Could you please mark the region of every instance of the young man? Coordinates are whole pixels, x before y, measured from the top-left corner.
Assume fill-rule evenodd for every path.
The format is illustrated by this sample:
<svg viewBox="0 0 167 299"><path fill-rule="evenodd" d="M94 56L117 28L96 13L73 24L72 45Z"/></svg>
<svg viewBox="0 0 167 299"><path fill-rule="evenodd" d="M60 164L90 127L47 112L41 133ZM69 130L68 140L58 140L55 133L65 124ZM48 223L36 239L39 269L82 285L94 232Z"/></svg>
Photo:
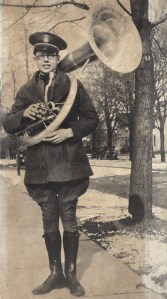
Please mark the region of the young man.
<svg viewBox="0 0 167 299"><path fill-rule="evenodd" d="M33 290L33 295L38 295L47 293L56 288L62 288L66 286L70 289L70 293L76 296L81 296L85 294L84 289L76 278L76 270L77 254L79 242L79 236L76 217L76 208L78 197L85 193L88 187L89 181L89 177L92 173L89 163L82 144L82 138L91 133L97 127L98 121L98 117L96 112L89 97L81 83L78 81L77 92L73 107L61 125L58 130L46 136L42 141L35 145L28 147L26 158L26 169L24 182L29 194L38 204L41 207L46 248L48 253L49 263L51 272L49 276L43 284ZM39 69L28 83L24 84L18 92L10 113L6 117L4 123L4 127L7 133L14 134L25 128L31 122L37 120L39 112L38 106L45 101L45 89L47 89L47 101L52 101L56 103L62 103L66 101L70 88L70 81L67 75L62 72L58 69L59 55L59 51L64 50L67 46L66 42L58 36L49 32L37 32L29 36L29 41L34 47L34 58ZM61 257L61 235L59 229L59 219L60 217L64 228L63 237L63 242L65 257L65 263L64 276L62 268ZM52 80L48 80L51 73L52 75Z"/></svg>

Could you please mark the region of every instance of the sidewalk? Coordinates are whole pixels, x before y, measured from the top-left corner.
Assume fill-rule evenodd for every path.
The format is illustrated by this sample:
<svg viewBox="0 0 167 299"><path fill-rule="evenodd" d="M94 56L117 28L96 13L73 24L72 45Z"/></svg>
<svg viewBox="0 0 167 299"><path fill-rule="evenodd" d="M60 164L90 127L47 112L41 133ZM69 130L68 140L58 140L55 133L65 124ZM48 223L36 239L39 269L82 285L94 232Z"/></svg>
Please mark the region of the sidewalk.
<svg viewBox="0 0 167 299"><path fill-rule="evenodd" d="M41 216L39 207L29 199L29 196L10 184L10 183L2 178L0 182L1 190L0 216L1 232L0 262L1 272L1 290L0 299L25 299L38 298L30 293L32 289L45 280L49 273L48 268L48 262L46 252L44 245ZM111 298L120 299L157 299L164 298L160 295L152 292L148 289L139 286L143 283L138 275L137 275L124 264L105 251L82 233L80 241L80 246L78 256L78 277L85 288L86 292L85 298L96 299L107 299ZM54 290L50 293L39 297L49 299L61 299L76 298L69 294L69 290L65 288L60 290Z"/></svg>

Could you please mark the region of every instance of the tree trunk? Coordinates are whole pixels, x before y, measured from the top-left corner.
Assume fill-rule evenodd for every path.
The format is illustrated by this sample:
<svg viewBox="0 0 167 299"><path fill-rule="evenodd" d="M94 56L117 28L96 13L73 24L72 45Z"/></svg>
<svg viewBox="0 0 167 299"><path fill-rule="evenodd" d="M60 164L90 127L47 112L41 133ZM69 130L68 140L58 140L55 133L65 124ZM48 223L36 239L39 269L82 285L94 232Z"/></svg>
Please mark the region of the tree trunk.
<svg viewBox="0 0 167 299"><path fill-rule="evenodd" d="M164 128L163 126L160 130L160 148L161 162L165 162L165 148L164 143L165 141Z"/></svg>
<svg viewBox="0 0 167 299"><path fill-rule="evenodd" d="M111 123L110 117L109 116L107 111L105 116L106 118L107 135L107 146L109 151L109 155L108 158L112 160L113 159L113 155L112 142L113 137Z"/></svg>
<svg viewBox="0 0 167 299"><path fill-rule="evenodd" d="M131 110L131 114L129 120L129 147L130 151L129 156L129 160L132 161L133 146L133 134L134 136L133 131L133 116L134 114Z"/></svg>
<svg viewBox="0 0 167 299"><path fill-rule="evenodd" d="M152 215L152 141L153 107L153 63L151 49L151 42L150 38L151 34L151 25L148 19L148 0L131 0L133 19L139 31L142 42L143 50L143 54L141 63L135 73L135 96L134 119L133 141L132 160L130 183L129 206L129 210L134 220L141 220L144 218L150 218Z"/></svg>
<svg viewBox="0 0 167 299"><path fill-rule="evenodd" d="M28 46L27 42L28 38L27 30L25 26L25 23L24 25L25 39L25 56L26 70L27 82L30 78L29 68L28 55Z"/></svg>
<svg viewBox="0 0 167 299"><path fill-rule="evenodd" d="M97 130L96 130L92 133L91 138L91 149L93 153L96 151L96 142Z"/></svg>

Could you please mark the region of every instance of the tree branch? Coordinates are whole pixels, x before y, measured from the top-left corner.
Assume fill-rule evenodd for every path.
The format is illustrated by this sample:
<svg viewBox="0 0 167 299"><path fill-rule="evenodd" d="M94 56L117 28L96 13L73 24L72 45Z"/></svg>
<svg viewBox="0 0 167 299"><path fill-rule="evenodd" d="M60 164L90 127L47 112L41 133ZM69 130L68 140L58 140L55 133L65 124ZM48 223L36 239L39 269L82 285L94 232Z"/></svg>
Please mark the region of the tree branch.
<svg viewBox="0 0 167 299"><path fill-rule="evenodd" d="M128 15L132 16L132 15L124 6L120 1L121 0L116 0L119 5Z"/></svg>
<svg viewBox="0 0 167 299"><path fill-rule="evenodd" d="M164 19L163 17L160 21L153 23L152 24L152 28L153 28L161 24L167 20L167 14L165 14Z"/></svg>
<svg viewBox="0 0 167 299"><path fill-rule="evenodd" d="M52 4L39 5L23 4L14 4L0 3L0 6L9 7L22 7L27 9L34 8L43 8L56 7L64 5L73 5L82 9L89 10L89 7L86 3L82 3L70 1L63 1L58 3Z"/></svg>
<svg viewBox="0 0 167 299"><path fill-rule="evenodd" d="M55 27L59 25L65 23L69 23L67 22L72 23L74 23L81 20L85 19L86 17L85 16L77 19L69 20L62 21L57 23L49 29L49 31L53 30Z"/></svg>
<svg viewBox="0 0 167 299"><path fill-rule="evenodd" d="M4 30L3 29L3 33L7 31L8 30L22 19L26 16L31 9L32 8L28 8L26 12L19 18L17 20ZM32 4L32 6L36 4L38 1L39 0L35 0L34 4Z"/></svg>
<svg viewBox="0 0 167 299"><path fill-rule="evenodd" d="M159 49L166 58L167 56L166 52L162 49L162 48L159 43L154 36L153 39L155 42Z"/></svg>

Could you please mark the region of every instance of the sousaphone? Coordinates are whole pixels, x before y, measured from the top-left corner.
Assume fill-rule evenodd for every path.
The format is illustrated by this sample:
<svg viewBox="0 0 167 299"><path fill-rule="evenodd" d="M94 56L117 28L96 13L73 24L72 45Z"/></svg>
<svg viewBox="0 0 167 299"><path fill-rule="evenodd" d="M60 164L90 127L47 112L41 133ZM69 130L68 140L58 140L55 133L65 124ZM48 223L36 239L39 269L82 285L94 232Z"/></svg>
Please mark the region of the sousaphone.
<svg viewBox="0 0 167 299"><path fill-rule="evenodd" d="M70 53L61 60L58 67L64 72L68 73L82 66L87 63L99 59L112 70L121 73L128 73L134 71L139 66L142 55L142 47L139 34L129 14L115 1L107 0L102 0L91 9L87 22L87 27L88 39L89 41L78 49ZM77 83L76 78L70 78L70 82L71 84L69 94L59 114L48 116L54 120L48 123L48 119L40 120L41 123L43 121L45 129L33 136L28 134L29 128L25 129L19 137L20 145L31 146L40 142L50 133L58 129L70 111L75 99L77 91ZM50 112L53 109L48 108Z"/></svg>

